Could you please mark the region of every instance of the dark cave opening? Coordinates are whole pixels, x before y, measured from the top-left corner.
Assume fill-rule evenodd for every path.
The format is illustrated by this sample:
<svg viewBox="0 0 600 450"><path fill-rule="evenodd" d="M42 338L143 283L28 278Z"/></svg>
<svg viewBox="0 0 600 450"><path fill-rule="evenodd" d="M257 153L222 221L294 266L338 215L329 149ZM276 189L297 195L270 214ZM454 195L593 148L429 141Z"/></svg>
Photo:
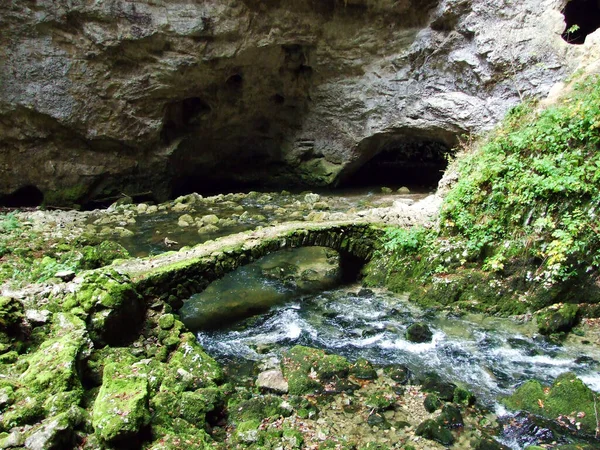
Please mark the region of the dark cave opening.
<svg viewBox="0 0 600 450"><path fill-rule="evenodd" d="M345 177L341 185L345 187L357 187L380 186L398 187L405 186L413 190L430 190L436 188L447 166L447 157L451 152L451 147L442 141L413 138L394 139L383 145L380 151L353 173Z"/></svg>
<svg viewBox="0 0 600 450"><path fill-rule="evenodd" d="M562 11L565 18L565 29L561 36L567 43L579 45L584 44L586 37L595 31L600 27L600 1L596 0L570 0Z"/></svg>
<svg viewBox="0 0 600 450"><path fill-rule="evenodd" d="M196 124L199 119L211 111L211 107L199 97L192 97L168 104L165 109L165 113L163 123L163 127L161 131L161 139L164 143L168 144L178 137L188 132L190 127Z"/></svg>
<svg viewBox="0 0 600 450"><path fill-rule="evenodd" d="M34 207L39 206L43 203L44 195L36 186L30 185L19 188L10 194L0 197L0 205L7 207Z"/></svg>

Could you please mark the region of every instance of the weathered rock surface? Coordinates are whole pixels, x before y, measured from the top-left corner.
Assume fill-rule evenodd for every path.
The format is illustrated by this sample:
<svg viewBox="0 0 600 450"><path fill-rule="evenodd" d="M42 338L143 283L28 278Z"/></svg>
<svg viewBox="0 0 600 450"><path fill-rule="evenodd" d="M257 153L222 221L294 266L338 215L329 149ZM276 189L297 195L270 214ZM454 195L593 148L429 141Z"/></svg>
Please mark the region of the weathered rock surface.
<svg viewBox="0 0 600 450"><path fill-rule="evenodd" d="M380 151L403 151L435 145L452 145L458 135L491 127L521 96L543 96L577 64L583 48L567 45L560 36L564 29L561 0L490 3L483 0L347 0L202 1L151 1L72 2L62 1L10 2L0 4L0 50L4 56L0 72L0 195L14 194L13 201L42 201L58 204L150 191L159 199L187 189L214 189L225 183L301 183L326 186L344 179Z"/></svg>

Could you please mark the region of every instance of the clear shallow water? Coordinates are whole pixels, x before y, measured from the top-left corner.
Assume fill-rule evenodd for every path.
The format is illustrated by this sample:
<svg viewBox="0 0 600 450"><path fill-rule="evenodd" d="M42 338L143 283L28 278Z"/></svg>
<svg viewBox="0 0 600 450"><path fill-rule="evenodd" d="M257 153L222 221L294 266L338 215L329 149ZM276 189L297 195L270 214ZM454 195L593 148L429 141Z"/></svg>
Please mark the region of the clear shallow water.
<svg viewBox="0 0 600 450"><path fill-rule="evenodd" d="M321 192L317 207L306 204L305 193L256 193L252 195L236 194L219 195L200 199L189 208L183 211L174 211L171 207L149 214L135 214L135 224L120 224L133 233L130 237L117 235L110 237L125 247L133 257L142 257L178 249L184 246L192 246L220 237L264 226L296 220L310 220L310 213L333 213L364 209L368 207L380 207L391 206L394 200L417 201L427 196L431 192L414 192L410 194L382 193L380 188L359 188L327 192ZM182 227L178 225L178 218L186 214L197 218L208 215L215 215L224 220L217 224L217 229L199 232L196 226ZM88 223L92 224L102 216L92 214ZM164 243L165 238L178 243L168 247ZM97 224L98 232L107 224Z"/></svg>
<svg viewBox="0 0 600 450"><path fill-rule="evenodd" d="M279 357L282 350L298 344L316 347L354 359L364 357L376 364L387 365L397 363L407 365L417 374L432 370L453 381L462 383L475 393L483 403L492 406L497 396L510 394L518 384L532 378L548 383L565 371L575 371L592 389L600 390L600 352L596 346L579 344L557 346L536 335L531 324L518 324L508 319L488 318L481 316L448 317L428 313L408 303L406 299L384 291L373 292L356 287L307 296L274 308L264 315L240 322L231 329L197 333L200 343L215 357L225 363L242 359L260 362ZM403 338L406 327L417 320L428 323L433 332L432 343L417 344Z"/></svg>

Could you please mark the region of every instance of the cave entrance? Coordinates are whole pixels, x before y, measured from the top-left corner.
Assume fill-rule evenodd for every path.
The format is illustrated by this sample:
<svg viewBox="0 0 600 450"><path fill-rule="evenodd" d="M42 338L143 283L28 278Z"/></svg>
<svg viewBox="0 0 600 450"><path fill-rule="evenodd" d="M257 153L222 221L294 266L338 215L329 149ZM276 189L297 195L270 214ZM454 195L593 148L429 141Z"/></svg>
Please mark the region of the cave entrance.
<svg viewBox="0 0 600 450"><path fill-rule="evenodd" d="M374 156L363 164L343 181L343 186L352 187L386 186L394 188L405 186L413 190L431 190L436 188L447 166L447 157L451 152L451 146L441 141L415 138L395 138L382 145L376 141L372 143L375 147ZM377 147L382 149L377 151Z"/></svg>
<svg viewBox="0 0 600 450"><path fill-rule="evenodd" d="M35 186L29 185L20 188L10 194L0 197L0 205L7 207L34 207L39 206L43 203L44 197L43 193Z"/></svg>
<svg viewBox="0 0 600 450"><path fill-rule="evenodd" d="M565 22L566 26L564 31L561 36L567 43L580 45L584 43L587 36L597 30L600 26L600 0L570 0L562 11L565 18Z"/></svg>

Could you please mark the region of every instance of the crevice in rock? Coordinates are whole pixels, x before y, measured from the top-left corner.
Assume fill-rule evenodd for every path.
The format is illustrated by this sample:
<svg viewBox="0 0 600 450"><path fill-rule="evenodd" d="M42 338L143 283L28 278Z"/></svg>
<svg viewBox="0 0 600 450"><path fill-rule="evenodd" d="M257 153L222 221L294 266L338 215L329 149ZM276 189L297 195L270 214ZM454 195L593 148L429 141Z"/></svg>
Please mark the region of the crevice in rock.
<svg viewBox="0 0 600 450"><path fill-rule="evenodd" d="M562 11L565 18L565 29L561 36L567 43L579 45L584 44L587 36L597 30L600 26L600 3L596 0L570 0Z"/></svg>
<svg viewBox="0 0 600 450"><path fill-rule="evenodd" d="M44 195L36 186L28 185L18 189L10 194L0 197L0 205L8 207L32 207L39 206L43 203Z"/></svg>

